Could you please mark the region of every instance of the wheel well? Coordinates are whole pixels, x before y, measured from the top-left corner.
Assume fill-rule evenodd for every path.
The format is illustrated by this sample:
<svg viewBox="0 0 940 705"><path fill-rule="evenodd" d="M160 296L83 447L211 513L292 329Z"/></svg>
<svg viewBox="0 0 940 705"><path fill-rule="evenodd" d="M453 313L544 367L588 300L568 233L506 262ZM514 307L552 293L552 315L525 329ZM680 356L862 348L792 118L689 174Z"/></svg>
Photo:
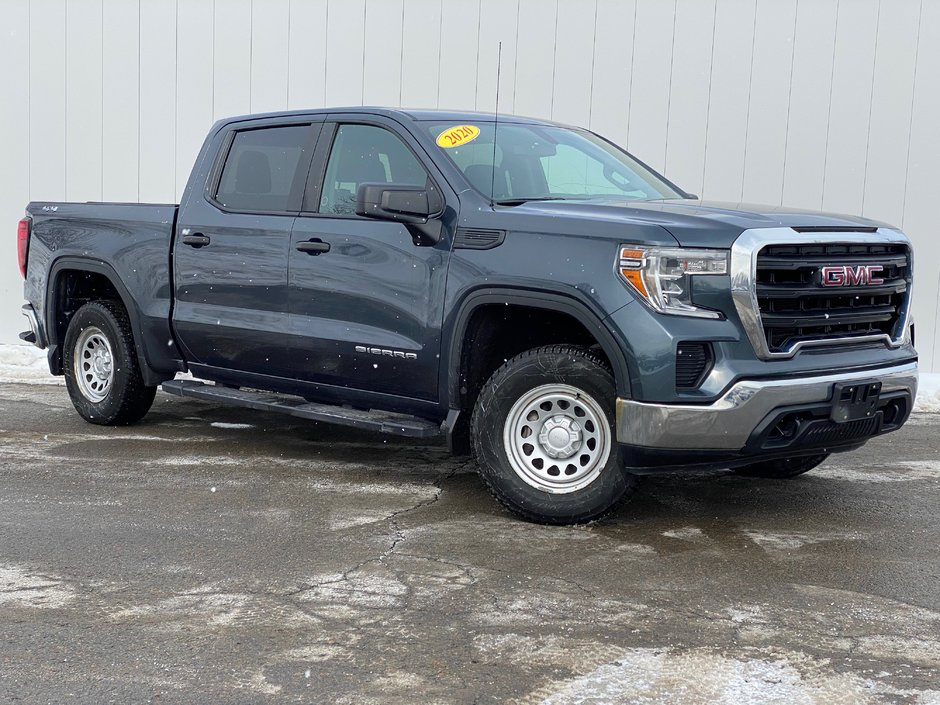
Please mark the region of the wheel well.
<svg viewBox="0 0 940 705"><path fill-rule="evenodd" d="M459 408L471 410L485 382L504 362L526 350L550 344L570 344L590 348L611 367L611 362L596 338L578 319L569 314L545 308L502 304L489 304L478 307L472 314L464 333L461 350L459 382Z"/></svg>
<svg viewBox="0 0 940 705"><path fill-rule="evenodd" d="M111 281L104 274L80 270L64 270L58 273L52 298L54 305L54 333L53 340L61 346L65 338L66 331L73 315L83 305L91 301L106 300L113 300L124 306L121 296ZM61 353L55 363L54 373L61 374Z"/></svg>

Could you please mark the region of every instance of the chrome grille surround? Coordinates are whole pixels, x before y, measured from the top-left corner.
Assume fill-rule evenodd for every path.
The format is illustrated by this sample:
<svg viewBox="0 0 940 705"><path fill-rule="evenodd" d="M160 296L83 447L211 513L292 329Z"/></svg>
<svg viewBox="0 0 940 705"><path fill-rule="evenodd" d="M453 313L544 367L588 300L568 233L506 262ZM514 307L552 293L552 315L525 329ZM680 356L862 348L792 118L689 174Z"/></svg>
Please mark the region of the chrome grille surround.
<svg viewBox="0 0 940 705"><path fill-rule="evenodd" d="M906 329L909 323L913 275L913 255L909 240L901 231L881 227L875 232L820 232L798 232L788 227L771 228L745 230L737 239L731 249L730 269L732 296L736 310L758 358L767 360L790 358L806 347L832 346L876 342L881 342L893 349L904 344ZM907 289L892 333L885 334L845 336L799 340L780 351L771 351L765 333L757 293L758 256L763 248L772 245L837 245L865 245L902 244L907 247L908 266Z"/></svg>

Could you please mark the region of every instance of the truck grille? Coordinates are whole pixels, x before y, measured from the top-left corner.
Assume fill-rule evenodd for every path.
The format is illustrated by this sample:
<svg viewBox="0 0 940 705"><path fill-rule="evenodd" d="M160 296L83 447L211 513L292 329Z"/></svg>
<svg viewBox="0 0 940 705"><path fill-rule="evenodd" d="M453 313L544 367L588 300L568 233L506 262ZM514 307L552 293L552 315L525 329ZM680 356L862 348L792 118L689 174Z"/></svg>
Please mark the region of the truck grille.
<svg viewBox="0 0 940 705"><path fill-rule="evenodd" d="M758 252L755 284L760 318L768 349L772 353L787 352L798 342L834 340L885 334L894 339L898 334L898 327L904 308L910 277L908 247L903 244L782 244L765 246ZM835 265L855 268L861 265L880 265L883 269L876 275L884 282L873 284L851 284L844 286L823 286L821 268Z"/></svg>

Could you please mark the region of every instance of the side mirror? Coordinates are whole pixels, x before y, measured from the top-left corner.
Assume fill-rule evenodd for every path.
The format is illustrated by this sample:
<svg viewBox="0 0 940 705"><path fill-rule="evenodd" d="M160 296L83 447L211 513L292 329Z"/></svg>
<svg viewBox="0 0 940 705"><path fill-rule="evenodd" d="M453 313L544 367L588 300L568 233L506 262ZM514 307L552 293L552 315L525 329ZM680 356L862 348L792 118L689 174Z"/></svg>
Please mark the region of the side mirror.
<svg viewBox="0 0 940 705"><path fill-rule="evenodd" d="M357 190L356 214L365 217L389 220L409 224L425 224L432 213L428 193L426 189L413 186L382 183L362 183Z"/></svg>

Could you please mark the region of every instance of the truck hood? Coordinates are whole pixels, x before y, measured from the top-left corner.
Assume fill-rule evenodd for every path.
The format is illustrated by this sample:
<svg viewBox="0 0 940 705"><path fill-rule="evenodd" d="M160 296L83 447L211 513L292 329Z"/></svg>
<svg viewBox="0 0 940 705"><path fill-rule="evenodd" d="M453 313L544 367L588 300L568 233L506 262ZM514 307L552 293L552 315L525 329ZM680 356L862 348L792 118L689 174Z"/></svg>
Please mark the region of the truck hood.
<svg viewBox="0 0 940 705"><path fill-rule="evenodd" d="M544 215L571 221L620 221L625 225L658 225L672 235L681 246L729 248L743 231L756 228L790 227L835 228L858 227L867 228L892 226L865 218L764 205L687 200L633 201L613 199L606 200L532 202L514 207L519 214ZM626 228L623 237L628 238Z"/></svg>

